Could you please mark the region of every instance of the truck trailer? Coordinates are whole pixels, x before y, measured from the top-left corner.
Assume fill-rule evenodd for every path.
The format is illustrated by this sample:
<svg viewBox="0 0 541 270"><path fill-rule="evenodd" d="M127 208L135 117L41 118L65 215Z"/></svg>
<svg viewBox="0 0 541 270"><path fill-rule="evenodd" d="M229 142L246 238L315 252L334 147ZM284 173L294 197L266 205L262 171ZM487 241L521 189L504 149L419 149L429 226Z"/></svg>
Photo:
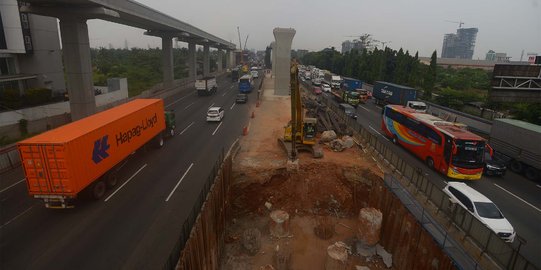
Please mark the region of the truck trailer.
<svg viewBox="0 0 541 270"><path fill-rule="evenodd" d="M524 174L528 179L535 180L539 180L541 173L541 126L514 119L494 119L491 129L489 140L490 146L496 151L510 158L509 168L514 172Z"/></svg>
<svg viewBox="0 0 541 270"><path fill-rule="evenodd" d="M205 77L201 79L197 79L195 82L195 87L199 96L206 96L214 94L217 90L218 86L216 81L216 77Z"/></svg>
<svg viewBox="0 0 541 270"><path fill-rule="evenodd" d="M406 105L408 101L415 101L417 97L417 91L413 88L401 85L380 81L376 81L373 87L373 96L375 99L376 104L381 105L393 104L394 105Z"/></svg>
<svg viewBox="0 0 541 270"><path fill-rule="evenodd" d="M79 196L81 192L86 191L95 199L99 199L105 195L106 189L114 187L117 183L117 173L119 164L135 151L147 143L160 147L164 145L164 136L170 136L174 135L175 122L174 111L164 111L163 99L137 99L132 101L35 136L17 143L17 145L26 179L27 188L30 196L44 201L47 208L72 208L74 200Z"/></svg>

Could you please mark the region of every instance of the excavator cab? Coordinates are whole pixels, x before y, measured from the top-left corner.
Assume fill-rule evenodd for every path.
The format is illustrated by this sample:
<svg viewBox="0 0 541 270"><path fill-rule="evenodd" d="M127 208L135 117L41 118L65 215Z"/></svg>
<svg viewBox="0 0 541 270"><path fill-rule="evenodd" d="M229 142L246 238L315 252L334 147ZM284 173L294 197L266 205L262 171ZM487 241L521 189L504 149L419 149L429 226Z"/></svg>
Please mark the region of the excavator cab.
<svg viewBox="0 0 541 270"><path fill-rule="evenodd" d="M317 124L317 119L315 118L305 118L304 121L303 126L302 143L304 144L308 144L312 145L316 143L316 136L317 128L316 130Z"/></svg>

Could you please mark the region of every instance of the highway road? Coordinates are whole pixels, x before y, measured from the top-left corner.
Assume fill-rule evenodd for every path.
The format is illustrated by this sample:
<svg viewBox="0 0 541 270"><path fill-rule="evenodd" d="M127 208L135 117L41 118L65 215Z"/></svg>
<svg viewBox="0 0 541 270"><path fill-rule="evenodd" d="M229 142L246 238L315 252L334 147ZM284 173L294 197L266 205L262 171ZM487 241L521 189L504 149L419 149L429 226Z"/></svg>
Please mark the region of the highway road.
<svg viewBox="0 0 541 270"><path fill-rule="evenodd" d="M183 222L188 216L207 178L222 152L227 150L242 133L242 129L248 122L257 97L257 89L250 93L248 104L235 104L235 97L238 92L237 85L224 76L218 79L219 91L212 96L198 97L193 86L165 100L166 108L176 110L176 136L169 138L162 149L143 149L130 156L120 172L121 182L101 200L79 199L75 209L56 210L44 208L43 203L28 196L22 170L18 169L2 175L0 186L0 269L156 269L162 267L174 246L182 229ZM206 123L206 109L212 106L222 106L225 110L225 117L221 123ZM259 87L259 79L254 84Z"/></svg>
<svg viewBox="0 0 541 270"><path fill-rule="evenodd" d="M496 203L500 209L516 230L519 236L527 242L521 248L521 254L540 268L541 268L541 228L541 186L525 178L510 171L503 177L494 177L484 176L478 181L466 181L466 183L486 196ZM381 107L375 105L371 100L366 104L358 105L357 111L358 117L357 122L374 134L383 138L386 144L394 149L399 156L404 159L410 164L422 169L424 173L429 175L429 179L439 187L443 189L446 181L453 181L430 169L419 159L403 148L395 145L384 136L381 127ZM520 241L517 238L513 244L518 245ZM331 98L330 94L323 93L327 98ZM312 89L309 85L305 83L305 88Z"/></svg>

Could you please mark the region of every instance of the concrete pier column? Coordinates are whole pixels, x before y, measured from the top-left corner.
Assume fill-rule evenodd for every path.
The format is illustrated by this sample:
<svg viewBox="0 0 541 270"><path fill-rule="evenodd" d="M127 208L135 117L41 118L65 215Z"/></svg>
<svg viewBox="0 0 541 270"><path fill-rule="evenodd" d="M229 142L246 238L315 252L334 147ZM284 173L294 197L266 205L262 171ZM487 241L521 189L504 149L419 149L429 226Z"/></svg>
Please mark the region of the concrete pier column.
<svg viewBox="0 0 541 270"><path fill-rule="evenodd" d="M220 49L218 49L217 56L218 54L217 64L218 68L217 66L217 70L220 74L223 70L223 51Z"/></svg>
<svg viewBox="0 0 541 270"><path fill-rule="evenodd" d="M188 62L189 78L190 80L194 80L195 79L197 75L196 56L196 44L191 42L189 43L188 44Z"/></svg>
<svg viewBox="0 0 541 270"><path fill-rule="evenodd" d="M163 85L165 89L171 88L173 85L174 78L173 71L173 60L172 41L172 37L170 36L163 36L161 37L162 41L162 54L163 76Z"/></svg>
<svg viewBox="0 0 541 270"><path fill-rule="evenodd" d="M205 77L209 75L210 73L210 48L208 44L206 44L204 45L203 56L203 76Z"/></svg>
<svg viewBox="0 0 541 270"><path fill-rule="evenodd" d="M275 63L273 63L273 67L275 72L275 95L280 95L285 96L289 95L290 87L290 75L291 53L291 46L293 38L296 32L294 28L276 28L272 31L275 37L275 49L273 49L273 53L275 53Z"/></svg>
<svg viewBox="0 0 541 270"><path fill-rule="evenodd" d="M275 58L276 54L276 43L273 41L270 46L271 46L271 63L272 67L271 71L272 71L271 77L274 78L276 73L275 67L277 66L275 64L276 62Z"/></svg>
<svg viewBox="0 0 541 270"><path fill-rule="evenodd" d="M74 121L96 113L96 108L92 76L92 71L88 30L86 19L68 18L62 18L60 21L60 28L62 40L62 50L67 79L68 94L70 103L71 117Z"/></svg>
<svg viewBox="0 0 541 270"><path fill-rule="evenodd" d="M231 53L232 55L231 50L227 50L226 53L226 68L230 68L228 69L232 68Z"/></svg>

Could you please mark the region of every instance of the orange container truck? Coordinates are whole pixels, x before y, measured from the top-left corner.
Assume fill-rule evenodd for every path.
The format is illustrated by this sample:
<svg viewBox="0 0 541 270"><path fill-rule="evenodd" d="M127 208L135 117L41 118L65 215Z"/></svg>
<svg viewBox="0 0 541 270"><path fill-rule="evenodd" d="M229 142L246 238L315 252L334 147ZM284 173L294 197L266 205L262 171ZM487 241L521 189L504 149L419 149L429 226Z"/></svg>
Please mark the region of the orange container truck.
<svg viewBox="0 0 541 270"><path fill-rule="evenodd" d="M73 208L73 200L83 191L88 191L90 195L96 199L103 197L107 187L111 188L116 185L117 179L115 167L133 152L147 143L154 143L159 147L163 146L163 134L174 135L174 113L164 110L163 100L159 99L137 99L132 101L35 136L17 143L18 148L26 178L27 187L30 195L39 199L43 199L47 208Z"/></svg>

